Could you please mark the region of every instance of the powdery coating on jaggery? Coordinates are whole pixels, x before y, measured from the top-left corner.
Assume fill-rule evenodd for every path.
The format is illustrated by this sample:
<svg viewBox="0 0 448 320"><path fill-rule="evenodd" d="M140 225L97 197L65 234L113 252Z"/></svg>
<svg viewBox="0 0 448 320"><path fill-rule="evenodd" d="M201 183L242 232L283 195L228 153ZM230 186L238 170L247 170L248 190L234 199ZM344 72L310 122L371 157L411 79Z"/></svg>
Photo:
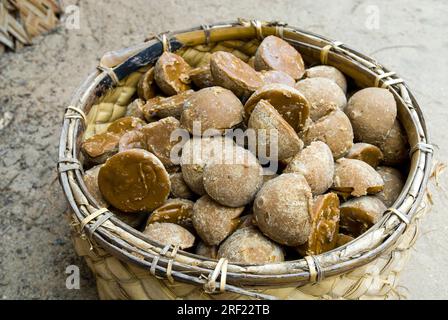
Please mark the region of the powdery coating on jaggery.
<svg viewBox="0 0 448 320"><path fill-rule="evenodd" d="M209 162L211 157L214 155L215 151L227 145L233 146L233 141L222 137L203 137L205 138L194 137L185 144L182 149L181 166L183 178L186 183L191 189L194 192L199 195L203 195L206 194L203 183L203 173L205 164Z"/></svg>
<svg viewBox="0 0 448 320"><path fill-rule="evenodd" d="M382 201L372 196L364 196L359 198L355 198L343 203L340 207L340 227L342 231L356 237L362 234L379 221L387 209Z"/></svg>
<svg viewBox="0 0 448 320"><path fill-rule="evenodd" d="M171 151L176 146L179 141L171 139L172 133L180 128L180 124L178 120L172 117L168 117L152 123L147 124L139 129L127 133L120 139L119 148L120 152L131 149L138 148L148 150L158 157L165 167L170 167L174 165L171 158Z"/></svg>
<svg viewBox="0 0 448 320"><path fill-rule="evenodd" d="M343 73L336 68L331 66L323 65L319 65L321 66L317 66L310 68L306 70L305 75L308 78L326 78L331 80L335 82L343 91L345 94L347 91L347 81Z"/></svg>
<svg viewBox="0 0 448 320"><path fill-rule="evenodd" d="M284 72L275 70L271 70L267 71L261 71L260 74L262 78L265 85L268 84L283 84L292 87L294 87L295 83L295 80L291 76Z"/></svg>
<svg viewBox="0 0 448 320"><path fill-rule="evenodd" d="M256 71L243 61L231 53L219 51L212 54L210 63L211 71L215 84L224 88L231 90L234 94L243 99L248 97L260 87L264 84L262 79Z"/></svg>
<svg viewBox="0 0 448 320"><path fill-rule="evenodd" d="M223 242L218 251L218 258L225 258L234 263L252 265L282 262L284 261L284 253L281 247L264 236L256 229L251 227L239 229Z"/></svg>
<svg viewBox="0 0 448 320"><path fill-rule="evenodd" d="M216 154L210 157L210 162L204 167L203 182L204 187L208 195L220 204L231 207L241 207L251 202L263 183L263 170L256 157L249 151L239 146L234 146L234 148L224 148L222 154Z"/></svg>
<svg viewBox="0 0 448 320"><path fill-rule="evenodd" d="M187 64L183 58L173 53L168 52L164 52L159 58L156 63L154 72L155 72L154 78L158 86L166 95L171 96L190 89L190 80L188 75L191 69L191 67Z"/></svg>
<svg viewBox="0 0 448 320"><path fill-rule="evenodd" d="M400 194L403 188L404 184L404 177L399 170L391 167L377 167L377 171L381 176L384 182L384 190L374 196L379 199L388 207L392 206Z"/></svg>
<svg viewBox="0 0 448 320"><path fill-rule="evenodd" d="M218 254L218 247L216 246L209 246L207 245L203 242L199 242L196 247L195 253L198 255L208 258L212 259L216 259Z"/></svg>
<svg viewBox="0 0 448 320"><path fill-rule="evenodd" d="M218 133L223 133L226 129L230 129L243 121L243 115L244 109L242 104L238 98L229 90L219 87L212 87L203 89L191 95L186 101L184 105L184 109L181 116L181 121L182 127L186 129L192 134L201 135L207 130L216 129ZM194 127L195 122L200 125L200 131L195 132Z"/></svg>
<svg viewBox="0 0 448 320"><path fill-rule="evenodd" d="M312 143L293 158L284 171L284 173L301 173L306 179L310 187L313 194L316 195L322 194L330 188L333 182L334 172L334 160L330 148L323 142L318 141Z"/></svg>
<svg viewBox="0 0 448 320"><path fill-rule="evenodd" d="M312 195L311 190L306 180L303 175L296 173L287 173L267 182L261 189L255 198L253 210L257 226L267 236L278 243L290 246L299 246L307 241L311 228L311 224L310 215L312 207Z"/></svg>
<svg viewBox="0 0 448 320"><path fill-rule="evenodd" d="M155 69L156 68L152 67L142 75L137 85L137 94L139 98L146 101L156 96L157 87L154 78L155 73Z"/></svg>
<svg viewBox="0 0 448 320"><path fill-rule="evenodd" d="M169 117L173 117L179 120L184 109L184 105L187 100L194 92L193 90L187 90L173 96L165 98L159 96L155 98L148 100L143 109L144 116L147 121L150 122Z"/></svg>
<svg viewBox="0 0 448 320"><path fill-rule="evenodd" d="M276 156L279 161L295 155L303 148L303 143L295 131L278 112L270 103L265 100L260 100L253 111L248 122L248 128L255 130L259 150L263 150L262 154L271 158ZM277 151L277 155L273 154Z"/></svg>
<svg viewBox="0 0 448 320"><path fill-rule="evenodd" d="M257 71L266 70L275 70L282 71L288 74L296 80L301 79L305 71L304 63L302 57L299 52L292 47L289 43L282 39L274 36L268 36L261 43L255 55L254 66Z"/></svg>
<svg viewBox="0 0 448 320"><path fill-rule="evenodd" d="M103 165L98 165L84 172L83 179L87 189L92 197L95 199L100 208L107 208L109 205L103 197L100 191L98 184L98 175L100 170Z"/></svg>
<svg viewBox="0 0 448 320"><path fill-rule="evenodd" d="M208 245L218 245L237 228L240 222L238 218L244 210L244 207L232 208L221 205L207 195L205 195L198 200L194 205L192 219L194 228L202 240Z"/></svg>
<svg viewBox="0 0 448 320"><path fill-rule="evenodd" d="M345 112L351 121L356 141L377 145L383 142L387 136L393 125L397 115L397 106L393 95L387 89L379 88L366 88L357 92L351 97L345 110Z"/></svg>
<svg viewBox="0 0 448 320"><path fill-rule="evenodd" d="M324 116L337 109L343 110L347 104L347 99L344 92L342 90L336 83L326 78L307 78L296 83L295 88L303 94L310 103L310 118L315 121Z"/></svg>
<svg viewBox="0 0 448 320"><path fill-rule="evenodd" d="M406 134L403 128L397 119L393 125L386 138L379 146L384 155L383 164L389 166L403 164L408 158L409 147Z"/></svg>
<svg viewBox="0 0 448 320"><path fill-rule="evenodd" d="M383 159L383 154L379 148L373 145L365 143L355 143L345 157L349 159L355 159L360 160L365 162L374 168L378 166Z"/></svg>
<svg viewBox="0 0 448 320"><path fill-rule="evenodd" d="M248 120L254 108L260 100L267 100L282 116L291 126L294 130L298 132L303 129L309 117L309 112L310 108L308 100L297 89L281 84L269 84L263 86L250 97L245 104L245 114L246 120Z"/></svg>
<svg viewBox="0 0 448 320"><path fill-rule="evenodd" d="M359 197L364 195L377 193L383 190L384 182L379 174L368 164L362 161L354 159L346 159L344 158L337 160L336 165L333 185L332 189L345 193L350 193L352 196Z"/></svg>
<svg viewBox="0 0 448 320"><path fill-rule="evenodd" d="M176 224L170 223L153 223L148 225L145 229L143 233L150 239L164 246L169 245L178 246L182 249L186 249L190 248L194 245L195 237L186 229Z"/></svg>
<svg viewBox="0 0 448 320"><path fill-rule="evenodd" d="M104 166L100 170L98 178L98 182L101 193L106 200L108 202L118 209L124 212L148 212L160 206L167 200L170 190L170 182L168 174L160 160L153 154L145 150L139 149L131 149L117 154L108 159Z"/></svg>
<svg viewBox="0 0 448 320"><path fill-rule="evenodd" d="M188 186L184 180L181 172L178 172L170 174L171 188L171 194L173 198L189 199L191 200L195 198L195 194L193 192Z"/></svg>
<svg viewBox="0 0 448 320"><path fill-rule="evenodd" d="M347 116L341 110L335 110L328 115L323 117L316 122L310 125L303 135L303 140L307 146L314 141L321 141L326 143L331 150L334 158L338 159L346 155L353 145L353 130L350 122Z"/></svg>

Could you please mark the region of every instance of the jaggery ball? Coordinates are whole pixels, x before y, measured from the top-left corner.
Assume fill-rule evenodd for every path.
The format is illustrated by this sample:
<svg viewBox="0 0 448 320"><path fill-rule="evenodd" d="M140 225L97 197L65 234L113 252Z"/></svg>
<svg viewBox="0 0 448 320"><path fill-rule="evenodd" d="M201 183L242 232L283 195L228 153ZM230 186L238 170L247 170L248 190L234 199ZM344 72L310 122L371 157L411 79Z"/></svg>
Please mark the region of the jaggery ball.
<svg viewBox="0 0 448 320"><path fill-rule="evenodd" d="M372 87L363 89L357 92L351 97L345 110L345 112L349 118L352 124L355 138L356 141L377 145L383 142L394 124L397 114L397 107L393 94L386 89Z"/></svg>
<svg viewBox="0 0 448 320"><path fill-rule="evenodd" d="M209 246L204 243L204 242L201 241L197 244L195 252L198 255L208 258L212 259L216 259L218 255L218 247L216 246Z"/></svg>
<svg viewBox="0 0 448 320"><path fill-rule="evenodd" d="M379 146L384 156L383 160L383 164L388 166L392 166L401 164L407 160L409 156L409 145L407 139L406 134L401 124L397 119L383 142Z"/></svg>
<svg viewBox="0 0 448 320"><path fill-rule="evenodd" d="M295 80L291 76L286 73L281 71L273 70L266 71L262 70L260 74L265 85L268 84L283 84L292 87L294 87L295 83Z"/></svg>
<svg viewBox="0 0 448 320"><path fill-rule="evenodd" d="M225 258L234 263L253 265L262 264L281 262L284 261L284 253L282 247L262 235L256 228L249 227L247 228L239 229L223 242L218 251L218 258Z"/></svg>
<svg viewBox="0 0 448 320"><path fill-rule="evenodd" d="M315 121L324 116L337 109L343 110L347 104L347 99L344 92L342 90L335 82L326 78L308 78L298 82L295 86L296 89L304 95L310 104L310 118Z"/></svg>
<svg viewBox="0 0 448 320"><path fill-rule="evenodd" d="M267 182L258 193L255 199L253 208L256 224L265 235L278 243L290 246L299 246L307 241L311 228L310 214L312 206L312 195L311 190L304 176L298 173L287 173Z"/></svg>
<svg viewBox="0 0 448 320"><path fill-rule="evenodd" d="M195 194L194 193L188 186L184 180L181 172L170 173L171 191L171 196L174 198L189 199L191 200L195 198Z"/></svg>
<svg viewBox="0 0 448 320"><path fill-rule="evenodd" d="M187 228L191 227L192 223L193 210L194 204L192 201L185 199L168 199L164 204L153 211L149 217L147 224L158 222L165 222L178 224L182 226Z"/></svg>
<svg viewBox="0 0 448 320"><path fill-rule="evenodd" d="M323 117L316 122L309 126L309 128L303 133L303 140L307 146L314 141L321 141L327 144L331 150L334 158L338 159L346 155L353 145L353 130L350 122L347 116L341 110L336 110Z"/></svg>
<svg viewBox="0 0 448 320"><path fill-rule="evenodd" d="M306 179L310 187L313 194L316 195L322 194L330 188L333 182L334 170L334 160L330 148L325 143L318 141L310 143L310 145L300 152L291 160L286 168L283 172L286 173L301 173Z"/></svg>
<svg viewBox="0 0 448 320"><path fill-rule="evenodd" d="M195 240L194 235L186 229L179 225L171 223L159 223L158 222L147 225L143 233L150 239L164 246L168 245L177 246L181 249L187 249L193 247Z"/></svg>
<svg viewBox="0 0 448 320"><path fill-rule="evenodd" d="M343 90L344 94L347 92L347 82L346 78L343 73L336 68L331 66L325 65L320 65L307 69L304 75L308 78L325 78L329 79L333 81Z"/></svg>
<svg viewBox="0 0 448 320"><path fill-rule="evenodd" d="M345 157L351 159L355 159L360 160L365 162L374 168L378 166L383 159L383 154L379 148L373 145L365 143L355 143L349 151Z"/></svg>
<svg viewBox="0 0 448 320"><path fill-rule="evenodd" d="M198 200L194 205L192 219L194 228L204 243L210 246L214 245L218 245L237 228L240 222L238 218L244 210L244 207L234 208L221 205L207 195L205 195Z"/></svg>
<svg viewBox="0 0 448 320"><path fill-rule="evenodd" d="M377 171L381 176L384 182L384 189L374 196L383 202L387 207L391 207L394 203L400 194L404 186L405 181L404 177L400 171L394 168L382 166L377 168Z"/></svg>

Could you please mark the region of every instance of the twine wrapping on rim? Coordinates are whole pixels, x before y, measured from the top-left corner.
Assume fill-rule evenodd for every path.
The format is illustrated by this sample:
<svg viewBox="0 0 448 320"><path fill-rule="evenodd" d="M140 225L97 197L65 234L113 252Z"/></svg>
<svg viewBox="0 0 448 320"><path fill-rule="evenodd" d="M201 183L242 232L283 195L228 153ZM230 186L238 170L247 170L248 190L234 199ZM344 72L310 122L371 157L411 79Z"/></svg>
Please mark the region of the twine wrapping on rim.
<svg viewBox="0 0 448 320"><path fill-rule="evenodd" d="M401 221L402 222L406 225L406 229L409 226L410 222L409 218L403 213L397 209L395 208L390 208L386 210L385 214L390 213L388 214L392 214L398 217Z"/></svg>
<svg viewBox="0 0 448 320"><path fill-rule="evenodd" d="M411 156L418 150L425 153L434 153L434 147L432 144L422 143L424 142L420 142L415 145L415 146L411 148L410 153Z"/></svg>
<svg viewBox="0 0 448 320"><path fill-rule="evenodd" d="M210 44L211 34L211 27L207 24L202 24L201 27L204 32L205 36L205 44L208 45Z"/></svg>
<svg viewBox="0 0 448 320"><path fill-rule="evenodd" d="M60 158L58 162L58 172L61 173L76 170L81 170L81 172L83 172L83 168L82 165L78 159L72 158L66 158L62 157L64 158Z"/></svg>
<svg viewBox="0 0 448 320"><path fill-rule="evenodd" d="M162 48L163 52L171 52L171 47L170 42L167 36L167 33L162 33L158 35L157 34L156 39L160 41L162 45Z"/></svg>
<svg viewBox="0 0 448 320"><path fill-rule="evenodd" d="M213 294L216 290L216 281L219 275L221 275L220 278L220 292L225 292L225 290L227 275L228 260L224 258L221 258L218 262L213 272L211 272L208 278L208 280L204 285L204 291L209 294Z"/></svg>
<svg viewBox="0 0 448 320"><path fill-rule="evenodd" d="M314 256L310 255L305 257L304 258L308 265L310 274L310 282L313 283L317 283L324 279L323 278L322 271L320 265L317 261Z"/></svg>
<svg viewBox="0 0 448 320"><path fill-rule="evenodd" d="M108 67L101 65L97 66L97 68L99 71L104 72L110 77L114 84L115 85L119 85L120 80L119 79L115 72L114 72L113 68Z"/></svg>
<svg viewBox="0 0 448 320"><path fill-rule="evenodd" d="M339 41L334 41L333 43L325 46L321 49L320 56L321 63L325 65L328 64L328 56L329 52L331 49L339 47L343 45L343 43Z"/></svg>
<svg viewBox="0 0 448 320"><path fill-rule="evenodd" d="M83 127L84 126L85 126L87 122L87 118L83 110L73 106L68 106L66 109L66 113L64 117L66 119L78 119L82 120ZM76 113L73 114L69 114L68 111L72 111Z"/></svg>
<svg viewBox="0 0 448 320"><path fill-rule="evenodd" d="M172 271L174 260L175 259L177 254L180 247L179 245L175 245L174 244L173 249L170 254L169 252L172 246L173 245L169 244L162 249L158 255L154 256L154 257L151 263L150 272L153 276L159 279L163 279L162 277L158 277L156 274L156 268L160 259L160 257L166 257L170 258L168 261L166 269L166 277L171 284L175 282L174 278L172 275Z"/></svg>
<svg viewBox="0 0 448 320"><path fill-rule="evenodd" d="M103 214L110 211L106 208L102 208L95 211L91 214L86 217L82 220L80 225L81 231L85 228L85 226L91 222L93 220Z"/></svg>
<svg viewBox="0 0 448 320"><path fill-rule="evenodd" d="M264 39L262 27L262 22L258 20L251 20L250 22L253 27L254 27L256 31L256 35L259 40L263 40Z"/></svg>

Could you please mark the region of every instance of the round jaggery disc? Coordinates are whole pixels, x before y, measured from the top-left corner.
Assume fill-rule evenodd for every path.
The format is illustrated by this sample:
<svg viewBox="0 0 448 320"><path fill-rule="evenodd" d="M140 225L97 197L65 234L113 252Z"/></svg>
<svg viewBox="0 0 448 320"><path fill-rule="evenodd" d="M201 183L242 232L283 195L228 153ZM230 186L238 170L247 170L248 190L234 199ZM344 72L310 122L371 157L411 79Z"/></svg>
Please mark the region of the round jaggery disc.
<svg viewBox="0 0 448 320"><path fill-rule="evenodd" d="M262 79L258 73L243 61L231 53L219 51L212 54L210 64L212 76L215 84L222 87L230 90L241 99L247 98L260 87L264 84Z"/></svg>
<svg viewBox="0 0 448 320"><path fill-rule="evenodd" d="M389 166L403 164L408 158L409 147L406 135L403 128L397 119L383 142L379 146L384 156L383 160L383 164Z"/></svg>
<svg viewBox="0 0 448 320"><path fill-rule="evenodd" d="M191 227L192 221L193 208L194 204L192 201L184 199L168 199L164 204L153 211L150 216L147 222L147 225L152 223L159 222L166 222L178 224L186 228Z"/></svg>
<svg viewBox="0 0 448 320"><path fill-rule="evenodd" d="M347 81L343 73L336 68L331 66L325 65L320 65L307 69L304 75L308 78L325 78L329 79L333 81L343 90L344 94L347 93Z"/></svg>
<svg viewBox="0 0 448 320"><path fill-rule="evenodd" d="M295 81L291 76L284 72L275 70L271 70L267 71L261 71L260 74L262 78L265 85L268 84L283 84L292 87L294 87L295 83Z"/></svg>
<svg viewBox="0 0 448 320"><path fill-rule="evenodd" d="M150 122L169 117L173 117L179 120L184 109L184 105L187 100L194 92L193 90L187 90L173 96L165 98L161 97L157 97L149 100L143 107L143 113L146 120Z"/></svg>
<svg viewBox="0 0 448 320"><path fill-rule="evenodd" d="M195 135L202 135L208 130L215 130L221 134L227 129L231 128L242 122L244 109L242 104L238 98L229 90L219 87L210 87L198 91L193 94L186 100L181 118L182 127L186 129L191 133ZM194 130L195 123L199 126L200 130Z"/></svg>
<svg viewBox="0 0 448 320"><path fill-rule="evenodd" d="M307 181L313 194L316 195L322 194L328 190L333 183L334 169L334 160L330 148L325 143L318 141L310 143L310 145L296 155L289 163L287 167L283 172L286 173L294 173L294 172L303 174Z"/></svg>
<svg viewBox="0 0 448 320"><path fill-rule="evenodd" d="M257 139L258 149L258 157L260 157L260 151L263 150L261 156L265 155L271 159L276 156L278 160L283 160L293 156L299 152L303 147L303 143L300 139L295 131L273 106L265 100L260 100L253 111L248 122L248 128L255 130ZM273 154L275 151L277 154Z"/></svg>
<svg viewBox="0 0 448 320"><path fill-rule="evenodd" d="M160 160L153 154L145 150L139 149L131 149L119 153L109 158L105 164L100 170L98 178L98 182L101 193L106 200L108 202L118 209L124 212L145 212L150 211L160 206L167 200L170 190L170 183L169 176Z"/></svg>
<svg viewBox="0 0 448 320"><path fill-rule="evenodd" d="M315 121L328 114L332 111L338 109L343 110L347 104L347 99L344 92L342 90L335 82L326 78L308 78L298 82L295 86L296 89L303 94L310 104L310 118Z"/></svg>
<svg viewBox="0 0 448 320"><path fill-rule="evenodd" d="M227 238L219 248L218 253L218 258L225 258L233 263L237 263L251 265L263 264L280 262L284 261L284 253L281 247L264 236L256 229L252 227L236 230L229 238Z"/></svg>
<svg viewBox="0 0 448 320"><path fill-rule="evenodd" d="M346 156L346 158L360 160L365 162L374 168L376 168L383 159L383 154L379 148L373 145L365 143L355 143L349 151Z"/></svg>
<svg viewBox="0 0 448 320"><path fill-rule="evenodd" d="M304 63L302 57L299 52L286 41L274 36L267 36L262 42L256 52L254 63L255 68L257 71L266 70L275 70L282 71L288 74L296 80L301 79L305 71Z"/></svg>
<svg viewBox="0 0 448 320"><path fill-rule="evenodd" d="M384 186L384 182L378 172L368 164L362 161L354 159L347 159L343 158L338 160L336 164L333 187L331 188L339 192L350 194L356 197L364 196L364 195L377 193L383 190Z"/></svg>
<svg viewBox="0 0 448 320"><path fill-rule="evenodd" d="M155 66L155 73L154 77L156 82L159 87L166 95L171 96L190 89L190 83L189 74L191 67L187 64L183 58L173 53L168 52L164 52L159 58Z"/></svg>
<svg viewBox="0 0 448 320"><path fill-rule="evenodd" d="M156 96L156 92L157 88L154 78L154 73L155 75L154 69L156 68L152 67L149 70L142 75L137 85L137 93L139 98L146 101Z"/></svg>
<svg viewBox="0 0 448 320"><path fill-rule="evenodd" d="M397 114L397 106L393 95L387 89L377 88L367 88L357 92L351 97L345 110L345 112L349 118L352 124L355 138L356 141L377 145L383 142L394 124Z"/></svg>
<svg viewBox="0 0 448 320"><path fill-rule="evenodd" d="M171 194L173 198L187 199L191 200L195 198L195 194L193 192L188 186L184 180L181 172L177 172L175 173L171 173L170 175L171 187Z"/></svg>
<svg viewBox="0 0 448 320"><path fill-rule="evenodd" d="M143 233L149 238L154 241L164 246L168 245L177 246L181 249L187 249L193 247L195 239L194 235L192 234L186 229L176 224L170 223L156 223L158 222L147 225L147 226Z"/></svg>
<svg viewBox="0 0 448 320"><path fill-rule="evenodd" d="M198 200L194 205L192 219L194 228L203 241L208 245L218 245L237 228L240 223L239 217L244 210L244 207L232 208L221 205L207 195L205 195Z"/></svg>
<svg viewBox="0 0 448 320"><path fill-rule="evenodd" d="M340 228L342 232L356 237L362 234L379 221L387 209L382 201L372 196L364 196L359 198L355 198L343 203L340 207Z"/></svg>
<svg viewBox="0 0 448 320"><path fill-rule="evenodd" d="M390 167L386 167L382 166L377 168L377 171L381 176L384 182L384 189L380 192L374 196L380 199L387 207L391 207L394 204L401 192L404 186L405 181L403 176L400 171L394 168Z"/></svg>
<svg viewBox="0 0 448 320"><path fill-rule="evenodd" d="M353 145L353 132L351 124L347 116L341 110L335 110L328 115L321 118L316 122L309 126L309 128L304 132L303 139L304 143L307 145L314 141L321 141L326 143L331 150L334 158L338 159L346 155Z"/></svg>
<svg viewBox="0 0 448 320"><path fill-rule="evenodd" d="M301 245L307 241L311 230L311 225L310 214L312 207L312 195L311 190L306 180L303 175L296 173L287 173L267 182L258 193L255 199L253 208L256 224L264 234L278 243L290 246L297 246Z"/></svg>
<svg viewBox="0 0 448 320"><path fill-rule="evenodd" d="M294 130L298 132L304 128L306 123L309 118L309 111L310 109L308 100L296 89L282 84L270 84L262 87L253 94L247 101L245 105L245 111L246 119L249 119L250 115L257 104L260 100L265 100L269 102L291 126Z"/></svg>

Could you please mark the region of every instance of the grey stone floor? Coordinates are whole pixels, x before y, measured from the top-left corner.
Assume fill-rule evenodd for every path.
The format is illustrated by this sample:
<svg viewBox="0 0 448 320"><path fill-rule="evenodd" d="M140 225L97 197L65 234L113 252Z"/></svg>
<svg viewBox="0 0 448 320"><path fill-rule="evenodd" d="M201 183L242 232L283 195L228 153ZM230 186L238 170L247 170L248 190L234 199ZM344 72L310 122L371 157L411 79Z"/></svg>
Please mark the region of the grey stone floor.
<svg viewBox="0 0 448 320"><path fill-rule="evenodd" d="M286 21L290 24L339 40L376 58L391 69L397 71L409 84L421 104L431 131L433 142L439 146L437 158L447 163L448 153L446 146L448 111L445 104L448 99L447 65L448 43L446 32L448 25L448 5L446 1L392 1L374 0L367 3L353 0L341 1L292 0L250 1L245 0L215 1L191 1L113 0L87 1L62 1L80 6L81 29L69 30L62 26L47 36L35 40L35 45L15 54L7 54L0 57L0 299L96 299L97 295L92 277L80 259L75 256L68 234L69 230L62 213L66 205L58 183L55 169L58 139L63 111L75 89L96 65L99 58L104 52L140 42L150 33L180 29L205 23L232 20L239 17ZM444 299L448 297L448 258L446 206L448 202L445 192L435 190L435 206L423 223L421 236L401 282L408 290L411 299ZM66 290L65 285L65 268L73 264L81 266L81 290ZM448 189L446 175L441 184ZM378 13L379 20L372 19Z"/></svg>

